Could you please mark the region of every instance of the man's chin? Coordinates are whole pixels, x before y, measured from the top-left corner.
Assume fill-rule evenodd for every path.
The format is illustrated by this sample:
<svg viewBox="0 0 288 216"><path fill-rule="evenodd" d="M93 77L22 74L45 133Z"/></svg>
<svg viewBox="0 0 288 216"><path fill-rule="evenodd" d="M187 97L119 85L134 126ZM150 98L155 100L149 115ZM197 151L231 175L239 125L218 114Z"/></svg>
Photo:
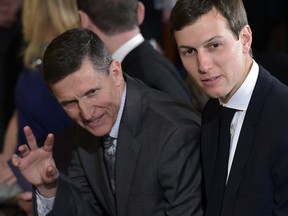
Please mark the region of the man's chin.
<svg viewBox="0 0 288 216"><path fill-rule="evenodd" d="M86 126L87 127L83 127L93 135L97 137L100 137L105 135L109 133L109 130L107 133L106 130L102 130L99 128L94 127L90 127Z"/></svg>

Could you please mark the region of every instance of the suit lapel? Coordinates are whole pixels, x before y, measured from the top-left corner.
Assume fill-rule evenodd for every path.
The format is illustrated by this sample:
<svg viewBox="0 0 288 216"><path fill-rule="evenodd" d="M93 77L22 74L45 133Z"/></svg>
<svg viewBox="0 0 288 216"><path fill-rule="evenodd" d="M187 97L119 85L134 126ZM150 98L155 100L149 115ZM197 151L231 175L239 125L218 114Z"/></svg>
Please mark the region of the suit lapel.
<svg viewBox="0 0 288 216"><path fill-rule="evenodd" d="M244 120L240 134L234 158L226 188L223 202L222 215L232 215L238 194L243 175L255 137L256 124L257 124L261 115L262 108L266 97L272 85L272 79L271 75L260 66L259 76L252 95Z"/></svg>
<svg viewBox="0 0 288 216"><path fill-rule="evenodd" d="M225 192L223 200L222 215L232 215L233 209L234 206L236 202L237 196L242 179L245 168L249 155L255 134L255 130L253 122L249 122L248 118L245 117L245 122L242 127L240 136L238 142L230 173Z"/></svg>
<svg viewBox="0 0 288 216"><path fill-rule="evenodd" d="M96 137L83 129L80 137L81 139L79 143L86 145L79 148L79 152L84 160L82 160L84 170L88 180L99 201L101 201L101 204L105 206L106 211L108 211L110 215L116 215L116 211L115 202L112 191L110 186L103 158L102 138Z"/></svg>
<svg viewBox="0 0 288 216"><path fill-rule="evenodd" d="M127 76L125 76L126 81L127 85L127 93L125 105L120 125L118 137L117 141L116 162L116 199L117 205L122 207L117 209L119 216L123 216L127 215L126 211L127 211L126 207L128 202L128 199L135 169L137 164L137 161L141 146L137 140L137 136L140 130L141 126L141 115L142 111L141 104L141 95L134 85L133 81Z"/></svg>
<svg viewBox="0 0 288 216"><path fill-rule="evenodd" d="M123 216L127 215L125 207L127 206L130 190L137 162L138 157L140 150L140 144L132 135L126 128L121 131L121 137L118 141L122 143L117 150L116 159L117 163L116 164L116 196L117 206L122 206L118 210L118 215Z"/></svg>

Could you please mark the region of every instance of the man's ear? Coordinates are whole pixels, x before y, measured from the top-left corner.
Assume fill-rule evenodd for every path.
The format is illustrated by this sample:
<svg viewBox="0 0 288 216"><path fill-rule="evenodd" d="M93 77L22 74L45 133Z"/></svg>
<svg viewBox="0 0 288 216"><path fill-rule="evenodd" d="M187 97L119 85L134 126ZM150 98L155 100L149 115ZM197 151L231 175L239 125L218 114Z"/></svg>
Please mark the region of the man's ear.
<svg viewBox="0 0 288 216"><path fill-rule="evenodd" d="M90 29L91 27L91 21L89 17L86 13L81 10L79 10L79 15L81 23L81 27L84 28Z"/></svg>
<svg viewBox="0 0 288 216"><path fill-rule="evenodd" d="M145 8L144 4L140 1L138 1L137 13L138 19L138 23L139 27L143 22L145 17Z"/></svg>
<svg viewBox="0 0 288 216"><path fill-rule="evenodd" d="M111 75L113 79L116 84L117 85L121 85L121 84L123 80L123 73L121 63L116 60L113 60L110 66L110 75Z"/></svg>
<svg viewBox="0 0 288 216"><path fill-rule="evenodd" d="M251 29L249 25L245 25L241 31L240 36L241 41L242 39L243 52L248 53L250 51L252 43L252 33Z"/></svg>

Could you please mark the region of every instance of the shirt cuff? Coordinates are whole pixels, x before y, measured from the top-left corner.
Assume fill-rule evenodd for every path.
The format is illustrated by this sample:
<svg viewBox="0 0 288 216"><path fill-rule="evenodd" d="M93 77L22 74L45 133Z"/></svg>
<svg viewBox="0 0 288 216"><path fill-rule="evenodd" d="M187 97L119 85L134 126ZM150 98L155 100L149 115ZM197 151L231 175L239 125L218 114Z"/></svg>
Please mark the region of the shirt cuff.
<svg viewBox="0 0 288 216"><path fill-rule="evenodd" d="M56 197L47 198L43 196L36 190L36 197L37 207L37 211L39 216L45 216L52 210L55 198Z"/></svg>

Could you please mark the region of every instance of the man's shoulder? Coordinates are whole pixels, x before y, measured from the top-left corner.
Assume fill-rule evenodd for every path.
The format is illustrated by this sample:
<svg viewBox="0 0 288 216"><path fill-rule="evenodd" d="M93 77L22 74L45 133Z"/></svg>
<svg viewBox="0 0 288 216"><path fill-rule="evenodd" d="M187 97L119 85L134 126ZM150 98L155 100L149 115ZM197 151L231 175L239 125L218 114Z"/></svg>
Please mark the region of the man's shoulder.
<svg viewBox="0 0 288 216"><path fill-rule="evenodd" d="M199 117L200 115L193 108L191 104L189 104L185 101L177 99L173 97L162 91L152 88L148 86L140 80L134 78L126 74L124 74L127 86L127 96L125 104L125 110L130 110L130 113L135 112L135 108L138 112L141 110L142 114L145 113L146 117L155 115L155 118L163 119L167 118L166 120L170 119L185 118L189 118L194 119L198 122L200 118Z"/></svg>
<svg viewBox="0 0 288 216"><path fill-rule="evenodd" d="M165 68L165 70L173 70L173 71L177 70L176 68L170 60L162 53L161 53L153 48L151 44L147 41L144 41L143 43L133 49L124 59L122 63L123 63L125 69L125 65L137 65L141 66L139 69L147 70L152 68L156 68L160 69Z"/></svg>

